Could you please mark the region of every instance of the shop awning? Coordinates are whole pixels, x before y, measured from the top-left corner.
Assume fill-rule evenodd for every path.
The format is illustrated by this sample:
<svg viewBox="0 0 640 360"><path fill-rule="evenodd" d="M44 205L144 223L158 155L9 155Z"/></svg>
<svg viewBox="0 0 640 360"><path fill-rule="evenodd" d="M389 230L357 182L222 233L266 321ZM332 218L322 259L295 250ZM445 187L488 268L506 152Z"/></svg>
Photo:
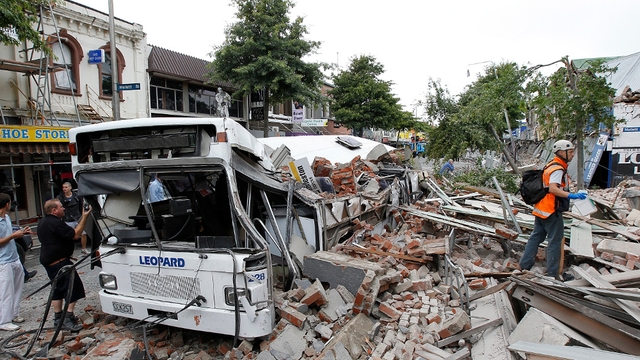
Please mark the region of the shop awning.
<svg viewBox="0 0 640 360"><path fill-rule="evenodd" d="M4 143L0 144L0 154L13 154L28 153L33 154L62 153L68 153L68 143L35 143Z"/></svg>

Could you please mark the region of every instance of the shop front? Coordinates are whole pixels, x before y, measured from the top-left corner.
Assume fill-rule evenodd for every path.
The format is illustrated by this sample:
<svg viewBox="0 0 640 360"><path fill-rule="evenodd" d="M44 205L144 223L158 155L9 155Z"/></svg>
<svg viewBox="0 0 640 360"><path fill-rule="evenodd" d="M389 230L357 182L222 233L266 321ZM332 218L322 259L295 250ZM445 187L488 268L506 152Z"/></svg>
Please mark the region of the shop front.
<svg viewBox="0 0 640 360"><path fill-rule="evenodd" d="M14 206L10 216L14 222L22 224L36 222L43 214L43 205L45 201L54 197L60 192L62 181L72 181L70 157L68 150L68 128L47 126L34 126L0 125L0 191L8 194L13 198Z"/></svg>

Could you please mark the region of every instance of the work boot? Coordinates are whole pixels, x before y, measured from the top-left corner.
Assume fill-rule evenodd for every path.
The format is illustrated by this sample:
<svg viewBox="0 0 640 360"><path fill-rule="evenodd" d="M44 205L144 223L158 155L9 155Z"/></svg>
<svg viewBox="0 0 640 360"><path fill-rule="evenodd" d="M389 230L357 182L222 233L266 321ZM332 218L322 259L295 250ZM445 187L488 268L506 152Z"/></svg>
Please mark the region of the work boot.
<svg viewBox="0 0 640 360"><path fill-rule="evenodd" d="M63 328L64 328L72 332L78 332L83 329L83 325L78 323L77 319L74 315L73 313L67 312L65 318L63 322Z"/></svg>
<svg viewBox="0 0 640 360"><path fill-rule="evenodd" d="M73 313L67 312L63 320L62 328L69 331L73 332L77 332L83 329L83 325L77 323L77 319ZM54 314L54 326L57 327L62 317L62 312Z"/></svg>

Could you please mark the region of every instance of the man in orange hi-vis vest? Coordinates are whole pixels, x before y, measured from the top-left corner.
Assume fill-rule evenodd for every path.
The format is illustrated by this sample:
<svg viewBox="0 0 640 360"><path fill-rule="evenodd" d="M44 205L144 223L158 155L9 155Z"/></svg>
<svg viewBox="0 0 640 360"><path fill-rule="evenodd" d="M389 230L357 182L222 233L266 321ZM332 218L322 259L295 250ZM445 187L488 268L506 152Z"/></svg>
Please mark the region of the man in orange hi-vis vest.
<svg viewBox="0 0 640 360"><path fill-rule="evenodd" d="M525 247L524 253L520 261L520 268L527 271L534 265L538 247L546 238L547 242L546 259L547 263L546 275L562 280L560 273L559 275L560 266L559 262L562 249L560 248L564 234L564 225L562 212L569 210L569 199L585 199L587 195L583 193L569 193L569 186L570 180L567 174L567 168L575 153L575 146L567 140L559 140L553 144L554 159L545 167L543 174L543 183L549 190L547 194L542 200L535 204L533 213L535 217L534 228Z"/></svg>

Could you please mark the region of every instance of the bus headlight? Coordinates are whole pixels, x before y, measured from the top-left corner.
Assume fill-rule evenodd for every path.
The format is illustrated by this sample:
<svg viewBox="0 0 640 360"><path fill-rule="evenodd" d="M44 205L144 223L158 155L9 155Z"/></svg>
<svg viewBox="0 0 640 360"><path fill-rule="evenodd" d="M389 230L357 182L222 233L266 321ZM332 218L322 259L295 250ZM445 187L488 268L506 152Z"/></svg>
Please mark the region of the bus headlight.
<svg viewBox="0 0 640 360"><path fill-rule="evenodd" d="M115 275L109 274L101 274L103 273L99 274L99 281L101 288L108 290L117 290L117 280Z"/></svg>
<svg viewBox="0 0 640 360"><path fill-rule="evenodd" d="M245 297L251 302L250 292L243 288L237 288L237 298L234 292L234 288L232 287L227 287L224 289L225 297L225 303L230 306L234 306L236 302L236 299L244 296ZM242 307L241 303L238 303L239 306Z"/></svg>

